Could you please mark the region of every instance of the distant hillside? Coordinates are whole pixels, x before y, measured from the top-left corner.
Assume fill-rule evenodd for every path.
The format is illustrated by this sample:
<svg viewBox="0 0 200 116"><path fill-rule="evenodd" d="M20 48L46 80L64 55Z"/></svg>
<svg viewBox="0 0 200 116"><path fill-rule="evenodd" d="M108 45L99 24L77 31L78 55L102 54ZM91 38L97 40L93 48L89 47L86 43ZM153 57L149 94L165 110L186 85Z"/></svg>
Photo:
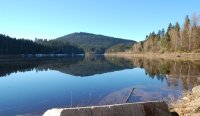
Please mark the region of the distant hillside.
<svg viewBox="0 0 200 116"><path fill-rule="evenodd" d="M67 41L68 42L72 45L79 46L77 47L83 48L86 53L105 53L106 49L108 49L119 44L127 45L131 45L136 42L135 41L122 39L121 38L117 38L101 35L92 34L88 33L81 32L79 33L74 33L61 37L57 38L57 40Z"/></svg>

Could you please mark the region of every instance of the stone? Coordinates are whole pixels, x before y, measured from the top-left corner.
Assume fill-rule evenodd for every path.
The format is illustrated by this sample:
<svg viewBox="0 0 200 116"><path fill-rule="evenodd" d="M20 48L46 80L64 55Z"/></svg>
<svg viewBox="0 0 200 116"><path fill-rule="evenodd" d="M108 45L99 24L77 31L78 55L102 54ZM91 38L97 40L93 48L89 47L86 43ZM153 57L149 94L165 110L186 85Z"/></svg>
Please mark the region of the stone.
<svg viewBox="0 0 200 116"><path fill-rule="evenodd" d="M189 101L191 100L187 97L183 97L183 100L188 101Z"/></svg>
<svg viewBox="0 0 200 116"><path fill-rule="evenodd" d="M199 86L193 87L192 92L194 94L199 94L200 96L200 84Z"/></svg>

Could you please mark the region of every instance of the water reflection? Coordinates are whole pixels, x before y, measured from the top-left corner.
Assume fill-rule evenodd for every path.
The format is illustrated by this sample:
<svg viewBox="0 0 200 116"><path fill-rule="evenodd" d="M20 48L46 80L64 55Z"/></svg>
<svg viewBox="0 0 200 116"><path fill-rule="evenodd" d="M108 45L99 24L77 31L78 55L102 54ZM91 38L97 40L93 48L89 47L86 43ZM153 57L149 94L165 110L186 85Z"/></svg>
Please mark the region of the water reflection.
<svg viewBox="0 0 200 116"><path fill-rule="evenodd" d="M132 61L134 66L144 68L147 75L153 79L156 78L161 81L166 77L168 84L168 86L177 85L177 82L172 78L180 79L182 80L184 89L189 89L193 86L199 85L200 83L200 61L179 60L172 60L156 59L138 58L133 58Z"/></svg>
<svg viewBox="0 0 200 116"><path fill-rule="evenodd" d="M178 84L170 78L182 79L183 83L184 89L188 89L200 83L200 61L189 61L173 60L155 59L139 58L125 59L127 58L106 57L102 56L94 57L87 57L81 56L83 57L48 57L43 58L39 57L39 58L35 57L27 58L17 57L13 57L1 58L0 61L0 77L5 77L6 75L10 75L11 73L22 72L30 71L35 69L36 71L53 70L59 71L63 73L70 74L70 75L84 77L93 75L97 74L101 74L125 69L129 69L137 67L144 69L146 74L149 77L153 79L156 78L161 81L163 81L166 77L169 82L168 83L169 87L171 84L176 85Z"/></svg>
<svg viewBox="0 0 200 116"><path fill-rule="evenodd" d="M116 58L106 59L102 56L94 57L79 57L81 56L73 57L67 56L69 57L56 57L58 58L52 57L47 57L43 58L39 57L24 58L18 57L17 58L9 57L5 59L0 59L0 76L3 77L10 74L14 72L23 72L30 71L34 69L38 71L49 70L53 70L60 71L60 72L76 76L82 76L80 77L95 75L95 74L99 74L120 70L133 68L130 61Z"/></svg>
<svg viewBox="0 0 200 116"><path fill-rule="evenodd" d="M0 89L1 93L0 98L0 115L8 116L26 114L31 115L38 114L42 114L45 110L56 107L70 107L83 106L100 105L132 102L162 100L169 101L169 99L176 99L181 96L183 89L189 89L193 86L200 84L200 61L187 61L169 60L157 59L135 58L128 59L122 58L98 56L89 57L79 56L71 57L67 56L61 57L28 57L30 58L12 57L0 58Z"/></svg>

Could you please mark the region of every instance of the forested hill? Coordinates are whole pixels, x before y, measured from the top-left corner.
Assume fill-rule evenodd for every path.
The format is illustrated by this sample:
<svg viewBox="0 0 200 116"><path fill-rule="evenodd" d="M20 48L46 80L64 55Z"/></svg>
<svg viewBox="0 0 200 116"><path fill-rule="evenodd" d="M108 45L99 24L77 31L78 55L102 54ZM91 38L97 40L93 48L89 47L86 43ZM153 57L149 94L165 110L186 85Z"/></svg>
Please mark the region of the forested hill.
<svg viewBox="0 0 200 116"><path fill-rule="evenodd" d="M57 40L67 41L68 42L72 45L78 46L79 47L83 49L87 53L97 53L101 54L107 52L105 51L112 52L108 50L111 49L113 47L112 51L113 50L114 50L118 52L124 51L129 48L131 48L128 46L132 46L135 41L131 40L127 40L119 38L109 37L110 36L99 35L88 33L81 32L79 33L74 33L61 37L57 38ZM115 46L119 46L120 48L119 50L118 47ZM120 47L123 46L125 47Z"/></svg>
<svg viewBox="0 0 200 116"><path fill-rule="evenodd" d="M98 35L86 33L73 33L59 38L50 40L44 39L35 39L35 41L30 40L26 39L18 39L14 38L1 34L0 35L0 55L21 54L82 54L87 53L102 54L106 52L123 52L130 49L135 41L130 40L126 40L118 38L108 37L109 36Z"/></svg>

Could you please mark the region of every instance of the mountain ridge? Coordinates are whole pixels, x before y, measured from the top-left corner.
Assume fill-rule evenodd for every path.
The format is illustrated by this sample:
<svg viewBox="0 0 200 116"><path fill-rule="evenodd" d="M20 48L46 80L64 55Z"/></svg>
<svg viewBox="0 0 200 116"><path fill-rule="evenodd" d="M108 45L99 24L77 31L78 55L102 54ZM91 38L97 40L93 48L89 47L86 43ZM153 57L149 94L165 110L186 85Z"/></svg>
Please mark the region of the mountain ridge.
<svg viewBox="0 0 200 116"><path fill-rule="evenodd" d="M77 46L83 49L87 53L101 53L99 54L105 53L107 49L112 48L110 47L115 46L119 44L121 45L122 43L124 46L128 45L132 45L137 42L133 40L131 40L119 38L108 36L103 35L99 34L96 34L84 32L76 32L74 33L73 33L56 38L56 40L66 41L73 45Z"/></svg>

